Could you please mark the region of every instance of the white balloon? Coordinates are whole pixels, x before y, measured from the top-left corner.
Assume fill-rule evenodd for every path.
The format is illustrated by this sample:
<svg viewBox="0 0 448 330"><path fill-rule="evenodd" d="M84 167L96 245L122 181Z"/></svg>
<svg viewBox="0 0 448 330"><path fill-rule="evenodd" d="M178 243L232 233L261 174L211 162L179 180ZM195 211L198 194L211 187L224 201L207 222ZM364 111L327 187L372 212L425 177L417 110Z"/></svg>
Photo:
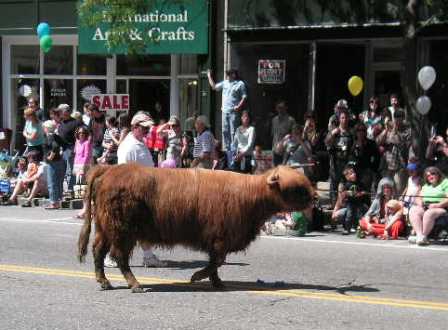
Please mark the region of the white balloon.
<svg viewBox="0 0 448 330"><path fill-rule="evenodd" d="M423 96L419 97L416 103L416 107L418 111L421 115L425 115L428 113L431 108L432 104L430 98L427 96Z"/></svg>
<svg viewBox="0 0 448 330"><path fill-rule="evenodd" d="M429 89L434 83L436 79L436 73L435 69L431 66L423 66L425 67L421 68L418 74L418 80L421 86L425 91Z"/></svg>

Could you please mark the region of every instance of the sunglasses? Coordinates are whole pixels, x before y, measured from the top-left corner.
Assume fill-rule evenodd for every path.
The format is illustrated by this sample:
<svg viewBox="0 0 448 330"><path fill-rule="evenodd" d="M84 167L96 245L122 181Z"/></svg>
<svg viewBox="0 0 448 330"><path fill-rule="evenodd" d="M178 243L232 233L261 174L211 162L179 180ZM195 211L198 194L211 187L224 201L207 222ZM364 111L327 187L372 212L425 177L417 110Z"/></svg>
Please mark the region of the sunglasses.
<svg viewBox="0 0 448 330"><path fill-rule="evenodd" d="M438 176L438 174L434 172L428 172L426 175L426 177L433 176Z"/></svg>

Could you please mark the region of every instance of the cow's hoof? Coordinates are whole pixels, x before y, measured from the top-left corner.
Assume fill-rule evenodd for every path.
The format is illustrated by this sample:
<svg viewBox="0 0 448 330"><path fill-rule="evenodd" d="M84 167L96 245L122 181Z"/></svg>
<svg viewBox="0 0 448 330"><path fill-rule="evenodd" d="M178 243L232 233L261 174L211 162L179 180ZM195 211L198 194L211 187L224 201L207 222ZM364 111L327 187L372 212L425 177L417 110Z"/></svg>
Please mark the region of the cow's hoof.
<svg viewBox="0 0 448 330"><path fill-rule="evenodd" d="M217 280L213 280L211 283L213 288L219 290L224 290L226 288L223 282L219 279Z"/></svg>
<svg viewBox="0 0 448 330"><path fill-rule="evenodd" d="M110 283L109 281L104 281L106 282L102 282L101 285L101 289L105 291L108 290L112 290L113 288L113 287Z"/></svg>
<svg viewBox="0 0 448 330"><path fill-rule="evenodd" d="M141 287L135 287L131 289L131 292L134 293L145 293L145 290Z"/></svg>
<svg viewBox="0 0 448 330"><path fill-rule="evenodd" d="M197 272L193 274L190 280L191 283L197 282L203 280L205 277L204 276L201 272Z"/></svg>

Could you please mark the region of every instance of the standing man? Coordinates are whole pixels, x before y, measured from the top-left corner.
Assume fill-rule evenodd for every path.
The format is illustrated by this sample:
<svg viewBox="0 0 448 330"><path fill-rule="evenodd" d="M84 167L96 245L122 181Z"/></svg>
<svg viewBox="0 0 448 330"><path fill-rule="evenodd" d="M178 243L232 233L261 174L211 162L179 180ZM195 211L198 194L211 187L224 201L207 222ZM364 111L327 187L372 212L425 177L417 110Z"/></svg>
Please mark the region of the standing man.
<svg viewBox="0 0 448 330"><path fill-rule="evenodd" d="M73 174L74 154L75 140L75 134L78 128L83 123L71 117L71 107L67 104L60 104L57 109L60 111L62 120L59 125L57 130L57 134L61 137L64 143L63 146L63 158L65 162L66 173L65 176L68 191L73 192L73 187L75 183L75 177Z"/></svg>
<svg viewBox="0 0 448 330"><path fill-rule="evenodd" d="M213 159L212 159L214 148L214 139L213 135L208 128L209 128L208 118L204 115L198 116L195 122L195 128L197 135L194 139L193 160L190 167L196 167L200 168L211 169L213 164Z"/></svg>
<svg viewBox="0 0 448 330"><path fill-rule="evenodd" d="M342 173L348 162L349 158L354 142L354 138L349 129L349 115L347 110L341 109L339 113L339 126L328 132L325 141L330 157L330 197L332 205L334 206L337 197L339 184L341 181Z"/></svg>
<svg viewBox="0 0 448 330"><path fill-rule="evenodd" d="M247 100L247 92L245 84L239 77L238 71L235 68L230 70L226 71L226 80L217 83L213 80L210 69L207 73L209 83L212 89L218 91L222 91L222 128L223 144L227 152L232 151L235 132L240 123L240 114Z"/></svg>
<svg viewBox="0 0 448 330"><path fill-rule="evenodd" d="M284 151L283 150L282 141L285 136L291 133L293 127L296 123L295 119L289 115L287 111L288 107L286 101L280 99L275 105L275 110L277 114L272 120L271 131L271 135L273 139L272 145L273 157L273 165L276 166L282 164Z"/></svg>
<svg viewBox="0 0 448 330"><path fill-rule="evenodd" d="M118 164L123 164L135 162L147 167L154 167L152 156L144 142L144 137L147 135L150 128L154 123L151 117L147 114L143 112L139 112L131 119L131 131L120 144L117 151ZM152 246L146 243L141 243L144 255L143 260L143 266L148 267L162 267L166 266L166 262L160 261L152 251ZM105 266L110 267L116 267L116 263L110 259L109 254L105 260Z"/></svg>

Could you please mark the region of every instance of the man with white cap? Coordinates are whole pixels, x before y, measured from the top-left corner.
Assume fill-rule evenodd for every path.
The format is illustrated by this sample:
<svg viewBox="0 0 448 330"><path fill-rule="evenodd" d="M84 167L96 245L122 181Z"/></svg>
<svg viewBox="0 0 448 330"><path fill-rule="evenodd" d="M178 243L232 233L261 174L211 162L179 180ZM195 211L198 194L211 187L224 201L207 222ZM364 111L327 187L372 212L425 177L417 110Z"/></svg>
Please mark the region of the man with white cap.
<svg viewBox="0 0 448 330"><path fill-rule="evenodd" d="M139 112L131 119L131 131L120 144L117 151L118 160L118 164L130 163L131 162L136 162L145 166L154 167L152 157L147 147L144 142L144 138L147 134L151 126L153 126L154 122L150 116L143 112Z"/></svg>
<svg viewBox="0 0 448 330"><path fill-rule="evenodd" d="M117 152L118 160L118 164L123 164L135 162L147 167L154 167L152 157L147 147L144 142L144 137L147 135L150 128L154 123L151 117L147 114L143 112L139 112L131 119L131 131L119 146ZM166 266L166 262L160 261L152 251L151 245L145 243L141 243L144 255L143 260L143 266L148 267L162 267ZM104 264L108 267L116 267L116 263L107 255Z"/></svg>

